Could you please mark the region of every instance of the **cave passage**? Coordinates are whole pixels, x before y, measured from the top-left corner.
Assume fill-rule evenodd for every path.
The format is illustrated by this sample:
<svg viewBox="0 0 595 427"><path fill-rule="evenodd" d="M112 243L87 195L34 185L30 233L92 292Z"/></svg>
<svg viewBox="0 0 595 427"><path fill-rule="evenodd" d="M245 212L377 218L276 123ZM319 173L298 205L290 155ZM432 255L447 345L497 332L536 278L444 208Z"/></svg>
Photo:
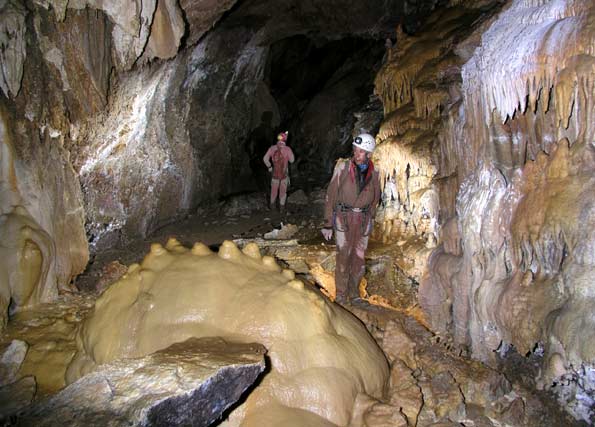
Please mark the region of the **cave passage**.
<svg viewBox="0 0 595 427"><path fill-rule="evenodd" d="M146 425L151 420L172 420L172 425L374 427L594 425L595 421L595 174L595 55L595 3L571 0L387 0L380 2L353 0L186 0L83 2L9 0L0 5L0 421L37 425ZM380 181L380 202L376 208L357 298L336 303L336 245L322 238L327 187L338 159L351 157L354 137L365 131L376 144L371 159ZM261 158L283 131L296 159L290 166L287 204L278 210L268 205L271 177Z"/></svg>

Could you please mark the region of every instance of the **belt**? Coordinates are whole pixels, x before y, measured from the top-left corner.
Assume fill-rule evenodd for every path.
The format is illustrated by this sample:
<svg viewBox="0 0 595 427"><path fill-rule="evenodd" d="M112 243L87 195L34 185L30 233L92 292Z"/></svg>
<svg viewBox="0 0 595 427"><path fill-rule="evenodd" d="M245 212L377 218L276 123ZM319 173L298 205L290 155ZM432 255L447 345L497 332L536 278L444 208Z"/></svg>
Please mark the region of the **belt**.
<svg viewBox="0 0 595 427"><path fill-rule="evenodd" d="M341 211L349 211L357 213L364 213L368 212L369 208L369 205L361 208L349 206L350 205L341 204L336 205L338 206Z"/></svg>

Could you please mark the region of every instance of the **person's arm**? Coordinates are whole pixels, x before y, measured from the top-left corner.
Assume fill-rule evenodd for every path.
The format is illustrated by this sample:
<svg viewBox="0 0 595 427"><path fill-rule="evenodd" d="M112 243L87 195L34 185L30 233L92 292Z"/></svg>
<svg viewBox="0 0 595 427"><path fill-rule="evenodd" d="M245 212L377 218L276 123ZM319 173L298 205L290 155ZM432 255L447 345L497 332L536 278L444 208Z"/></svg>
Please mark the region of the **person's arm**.
<svg viewBox="0 0 595 427"><path fill-rule="evenodd" d="M289 147L287 147L288 151L288 155L287 158L289 163L294 163L295 159L294 154L291 148Z"/></svg>
<svg viewBox="0 0 595 427"><path fill-rule="evenodd" d="M270 159L272 155L272 147L269 147L264 157L263 156L263 161L268 169L270 170L272 166L270 162Z"/></svg>
<svg viewBox="0 0 595 427"><path fill-rule="evenodd" d="M327 190L325 201L325 217L324 228L333 228L333 213L335 206L337 202L340 182L341 171L343 170L345 161L339 160L336 164L334 170L333 175L329 184Z"/></svg>

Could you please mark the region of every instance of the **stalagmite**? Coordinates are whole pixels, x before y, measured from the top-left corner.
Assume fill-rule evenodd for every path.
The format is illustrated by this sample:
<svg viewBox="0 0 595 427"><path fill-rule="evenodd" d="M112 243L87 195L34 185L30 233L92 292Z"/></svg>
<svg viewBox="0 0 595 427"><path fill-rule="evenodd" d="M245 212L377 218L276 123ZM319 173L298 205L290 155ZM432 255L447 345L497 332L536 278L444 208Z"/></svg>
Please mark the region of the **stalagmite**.
<svg viewBox="0 0 595 427"><path fill-rule="evenodd" d="M371 396L371 404L383 396L388 375L388 368L384 356L372 338L358 320L343 309L329 301L311 286L306 286L288 270L282 271L271 256L262 257L254 244L246 245L241 251L233 242L225 241L215 254L199 243L189 251L172 238L165 246L153 244L149 253L139 266L129 269L127 274L107 289L97 301L94 312L85 322L78 336L78 353L69 367L67 375L69 382L94 369L97 365L124 357L139 357L192 337L220 336L227 340L243 342L259 342L266 346L272 369L242 405L231 414L225 426L278 425L282 420L308 418L311 425L348 425L356 398L363 394Z"/></svg>

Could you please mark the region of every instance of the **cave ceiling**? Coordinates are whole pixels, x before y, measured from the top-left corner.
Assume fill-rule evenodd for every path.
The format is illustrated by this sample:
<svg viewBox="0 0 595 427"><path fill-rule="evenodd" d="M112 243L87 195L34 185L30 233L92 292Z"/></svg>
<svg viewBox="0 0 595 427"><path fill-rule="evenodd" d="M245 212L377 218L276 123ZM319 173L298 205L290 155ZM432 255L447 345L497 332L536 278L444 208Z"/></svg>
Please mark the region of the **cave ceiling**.
<svg viewBox="0 0 595 427"><path fill-rule="evenodd" d="M236 1L229 0L220 2L209 0L201 1L181 0L180 5L188 23L188 32L187 43L191 44L199 39L218 21L225 27L248 27L259 33L259 37L261 45L269 45L281 39L297 35L305 35L323 44L326 40L354 36L376 38L393 38L395 27L400 23L407 29L414 30L425 15L441 2L434 0L411 1L407 0L389 0L382 2L370 2L355 0L331 0L327 1L313 0L302 1L294 0L270 1L272 0Z"/></svg>

